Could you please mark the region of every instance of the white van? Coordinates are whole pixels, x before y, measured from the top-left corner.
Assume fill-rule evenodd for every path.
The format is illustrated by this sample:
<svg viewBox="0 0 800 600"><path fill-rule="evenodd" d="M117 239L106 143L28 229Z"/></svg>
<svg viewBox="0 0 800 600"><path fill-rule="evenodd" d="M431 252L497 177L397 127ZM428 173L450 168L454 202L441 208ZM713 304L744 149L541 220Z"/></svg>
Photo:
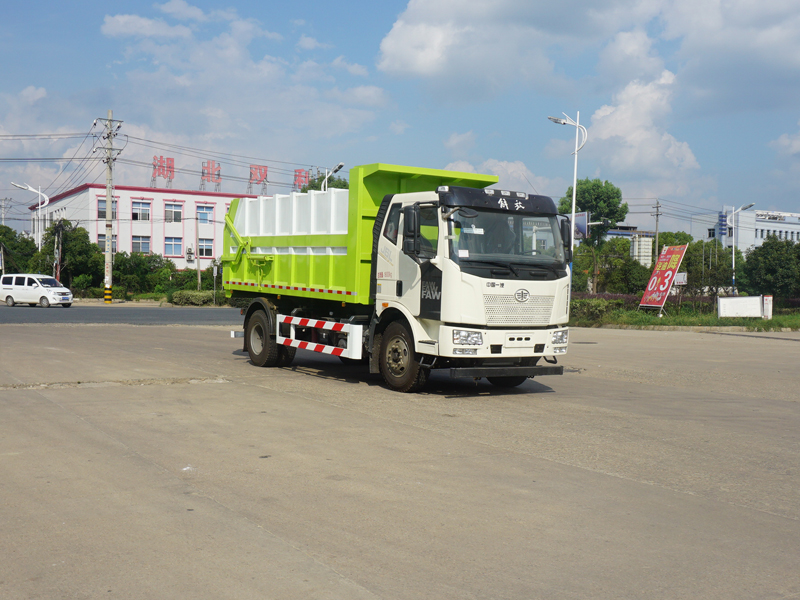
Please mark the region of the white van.
<svg viewBox="0 0 800 600"><path fill-rule="evenodd" d="M11 275L3 275L0 279L0 296L8 306L12 307L16 304L28 304L32 306L38 305L43 307L58 304L66 308L71 306L73 299L72 293L53 277L39 274L15 274Z"/></svg>

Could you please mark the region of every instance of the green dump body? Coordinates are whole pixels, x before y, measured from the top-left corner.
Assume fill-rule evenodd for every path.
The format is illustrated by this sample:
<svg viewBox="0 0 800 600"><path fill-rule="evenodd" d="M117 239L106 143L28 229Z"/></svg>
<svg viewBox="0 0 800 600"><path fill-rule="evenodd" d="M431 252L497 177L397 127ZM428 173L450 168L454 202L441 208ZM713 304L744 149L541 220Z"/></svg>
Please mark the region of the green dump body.
<svg viewBox="0 0 800 600"><path fill-rule="evenodd" d="M482 188L498 182L497 176L375 163L350 169L349 190L333 189L250 199L234 199L225 218L223 265L223 283L227 297L237 292L303 297L366 305L371 303L370 290L373 226L381 202L387 194L435 191L440 185L449 185Z"/></svg>

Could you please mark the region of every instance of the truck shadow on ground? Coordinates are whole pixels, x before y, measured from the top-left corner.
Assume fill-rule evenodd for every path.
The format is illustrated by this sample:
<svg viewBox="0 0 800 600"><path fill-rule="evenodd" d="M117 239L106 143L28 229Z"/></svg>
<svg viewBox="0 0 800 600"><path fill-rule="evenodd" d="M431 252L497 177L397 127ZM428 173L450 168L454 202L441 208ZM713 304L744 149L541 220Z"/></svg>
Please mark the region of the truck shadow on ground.
<svg viewBox="0 0 800 600"><path fill-rule="evenodd" d="M446 368L439 371L433 370L425 387L417 394L450 398L470 398L550 393L555 393L554 389L536 380L530 379L516 388L503 388L495 386L485 379L477 381L459 378L455 379L450 377ZM380 374L371 374L366 364L344 364L336 357L298 353L297 357L290 367L276 367L277 370L296 373L301 376L329 380L358 385L363 384L383 390L388 393L394 393L386 387ZM246 352L239 350L232 352L252 365Z"/></svg>

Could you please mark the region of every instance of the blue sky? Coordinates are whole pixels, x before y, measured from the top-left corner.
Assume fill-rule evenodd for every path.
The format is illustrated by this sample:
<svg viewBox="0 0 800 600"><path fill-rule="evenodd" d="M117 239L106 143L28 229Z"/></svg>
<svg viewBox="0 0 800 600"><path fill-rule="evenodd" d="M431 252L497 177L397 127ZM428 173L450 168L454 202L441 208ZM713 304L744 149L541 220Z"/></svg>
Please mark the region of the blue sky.
<svg viewBox="0 0 800 600"><path fill-rule="evenodd" d="M10 4L0 25L0 50L5 58L0 85L0 158L85 157L94 138L14 139L16 134L86 133L110 108L123 123L117 145L126 147L117 165L116 184L149 185L153 155L174 156L178 170L175 187L197 189L201 157L222 163L223 191L245 192L248 159L233 161L229 155L243 156L270 167L271 191L285 191L293 168L379 162L495 173L504 188L562 197L572 180L574 127L551 124L546 116L579 113L590 139L579 155L579 177L599 177L620 187L632 210L627 223L653 229L652 205L658 197L665 208L661 229L689 230L689 214L755 202L758 209L800 212L800 5L799 1L639 0L565 0L557 4L532 0L442 0L334 3L165 0L161 2L33 2ZM12 198L6 224L27 229L27 209L36 196L12 188L9 181L24 182L54 194L69 182L77 163L17 162L0 161L0 197ZM72 182L105 181L100 163L73 176ZM152 141L208 151L175 153Z"/></svg>

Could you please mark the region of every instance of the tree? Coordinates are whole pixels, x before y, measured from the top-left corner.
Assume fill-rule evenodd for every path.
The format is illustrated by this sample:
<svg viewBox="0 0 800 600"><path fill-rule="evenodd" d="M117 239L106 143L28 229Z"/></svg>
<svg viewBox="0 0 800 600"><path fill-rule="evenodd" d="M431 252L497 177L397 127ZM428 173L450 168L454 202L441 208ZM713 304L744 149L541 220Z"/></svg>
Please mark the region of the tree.
<svg viewBox="0 0 800 600"><path fill-rule="evenodd" d="M673 246L688 245L693 241L693 237L689 234L685 232L668 232L667 231L659 233L658 246L656 249L656 255L657 257L660 253L664 246Z"/></svg>
<svg viewBox="0 0 800 600"><path fill-rule="evenodd" d="M305 193L309 190L320 190L325 177L325 173L318 173L315 177L310 177L308 185L302 187L301 192ZM328 178L327 187L330 188L349 189L349 183L346 179L333 175Z"/></svg>
<svg viewBox="0 0 800 600"><path fill-rule="evenodd" d="M113 272L112 271L113 281L123 287L129 293L140 293L153 291L158 285L163 290L169 289L171 281L176 274L175 264L161 255L153 254L118 252L114 255ZM188 269L184 272L189 279L193 277L196 283L196 271Z"/></svg>
<svg viewBox="0 0 800 600"><path fill-rule="evenodd" d="M6 262L5 267L6 272L10 272L11 267L18 272L26 272L28 263L36 252L36 245L34 241L22 233L4 225L0 225L0 242L3 246L4 258Z"/></svg>
<svg viewBox="0 0 800 600"><path fill-rule="evenodd" d="M601 292L625 294L638 294L643 292L648 283L651 271L630 256L630 240L619 238L612 238L604 242L597 252L597 260L599 264L598 272L598 288Z"/></svg>
<svg viewBox="0 0 800 600"><path fill-rule="evenodd" d="M31 272L47 274L54 273L56 264L56 257L55 248L58 241L60 260L60 275L61 281L65 286L71 287L73 278L83 275L89 276L92 282L99 282L102 278L104 266L102 252L99 247L91 242L87 230L74 224L67 220L60 219L48 227L43 237L41 250L35 253L28 262L28 267ZM85 278L80 281L85 283Z"/></svg>
<svg viewBox="0 0 800 600"><path fill-rule="evenodd" d="M749 252L741 270L747 279L739 285L750 293L771 295L784 298L800 297L800 245L790 240L779 239L772 235L767 237L762 245Z"/></svg>
<svg viewBox="0 0 800 600"><path fill-rule="evenodd" d="M598 179L591 180L587 178L577 181L576 210L589 212L591 217L592 221L608 221L601 224L589 227L589 237L581 242L589 247L593 258L593 286L597 289L596 279L598 275L596 251L608 231L624 220L628 212L628 204L622 202L622 194L620 189L609 182ZM559 206L559 212L566 214L571 213L572 197L573 189L570 185L565 196L560 199Z"/></svg>

